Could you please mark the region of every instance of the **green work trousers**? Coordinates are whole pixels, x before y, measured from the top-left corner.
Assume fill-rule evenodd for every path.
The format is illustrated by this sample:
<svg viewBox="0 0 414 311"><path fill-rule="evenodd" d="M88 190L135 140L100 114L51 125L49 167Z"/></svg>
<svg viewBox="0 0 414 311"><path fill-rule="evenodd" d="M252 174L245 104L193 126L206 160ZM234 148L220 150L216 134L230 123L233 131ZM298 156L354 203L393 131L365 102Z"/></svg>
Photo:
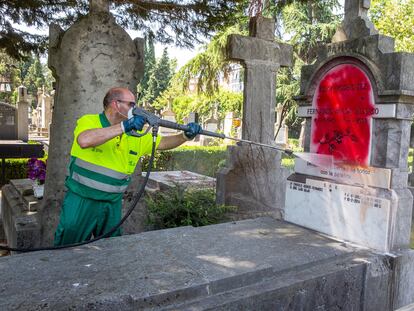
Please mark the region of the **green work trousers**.
<svg viewBox="0 0 414 311"><path fill-rule="evenodd" d="M114 202L93 200L88 198L84 198L69 190L64 199L60 217L60 221L55 233L54 246L64 245L81 242L88 240L93 236L95 237L104 234L118 224L121 218L121 214L122 204L121 200ZM121 231L119 227L111 236L117 236L121 235Z"/></svg>

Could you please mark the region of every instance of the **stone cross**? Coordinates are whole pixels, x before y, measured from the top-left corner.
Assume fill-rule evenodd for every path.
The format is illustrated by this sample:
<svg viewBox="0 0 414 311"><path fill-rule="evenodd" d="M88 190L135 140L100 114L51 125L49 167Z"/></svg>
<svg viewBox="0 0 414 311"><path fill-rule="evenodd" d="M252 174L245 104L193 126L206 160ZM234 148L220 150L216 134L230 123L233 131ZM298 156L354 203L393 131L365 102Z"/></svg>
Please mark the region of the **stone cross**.
<svg viewBox="0 0 414 311"><path fill-rule="evenodd" d="M378 33L373 24L368 17L368 11L370 7L371 0L345 0L345 16L344 20L332 39L333 42L338 42L376 34Z"/></svg>
<svg viewBox="0 0 414 311"><path fill-rule="evenodd" d="M370 7L370 0L345 0L345 19L346 21L350 21L355 19L359 17L367 17L368 10Z"/></svg>
<svg viewBox="0 0 414 311"><path fill-rule="evenodd" d="M290 66L292 61L292 50L291 46L274 42L274 33L275 25L274 20L260 16L250 18L250 36L231 35L228 40L227 51L229 59L240 61L245 68L244 87L243 117L242 138L262 143L272 144L274 136L275 111L276 89L276 73L280 66Z"/></svg>

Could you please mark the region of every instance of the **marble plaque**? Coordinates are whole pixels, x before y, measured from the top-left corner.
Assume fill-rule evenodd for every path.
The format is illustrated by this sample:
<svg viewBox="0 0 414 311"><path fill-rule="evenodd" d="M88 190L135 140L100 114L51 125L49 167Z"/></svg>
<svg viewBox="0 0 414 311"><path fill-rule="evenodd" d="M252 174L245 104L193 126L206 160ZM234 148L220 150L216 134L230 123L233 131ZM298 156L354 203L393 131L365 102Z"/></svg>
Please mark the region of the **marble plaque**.
<svg viewBox="0 0 414 311"><path fill-rule="evenodd" d="M389 189L391 184L391 171L390 169L367 166L363 167L353 166L335 166L329 167L321 165L314 165L300 158L295 158L295 172L298 173L318 177L331 179L335 181L354 185L371 186L385 189Z"/></svg>
<svg viewBox="0 0 414 311"><path fill-rule="evenodd" d="M391 221L390 204L390 200L374 196L374 189L346 185L311 179L307 179L305 183L288 180L287 184L286 195L285 220L326 234L342 240L350 241L363 246L385 252L389 252L390 227Z"/></svg>

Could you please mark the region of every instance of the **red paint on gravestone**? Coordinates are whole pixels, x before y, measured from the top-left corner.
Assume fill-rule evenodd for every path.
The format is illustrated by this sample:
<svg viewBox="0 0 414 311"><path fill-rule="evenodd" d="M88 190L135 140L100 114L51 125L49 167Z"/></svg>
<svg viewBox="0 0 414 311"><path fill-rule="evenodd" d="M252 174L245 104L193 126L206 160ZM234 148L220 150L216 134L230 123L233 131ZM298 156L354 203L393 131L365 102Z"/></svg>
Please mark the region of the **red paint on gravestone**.
<svg viewBox="0 0 414 311"><path fill-rule="evenodd" d="M311 139L310 151L314 153L332 155L336 161L343 161L344 163L367 166L369 162L371 135L372 115L378 113L378 109L375 108L372 86L368 77L364 71L357 66L352 64L341 64L329 70L322 78L317 88L313 99Z"/></svg>

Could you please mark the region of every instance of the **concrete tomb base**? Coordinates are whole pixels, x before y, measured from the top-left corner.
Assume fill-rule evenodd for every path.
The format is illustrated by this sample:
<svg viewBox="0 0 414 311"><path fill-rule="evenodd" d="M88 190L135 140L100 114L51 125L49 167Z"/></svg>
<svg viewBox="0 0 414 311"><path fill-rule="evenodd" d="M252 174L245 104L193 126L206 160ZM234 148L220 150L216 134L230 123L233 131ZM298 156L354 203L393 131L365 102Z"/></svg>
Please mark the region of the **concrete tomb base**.
<svg viewBox="0 0 414 311"><path fill-rule="evenodd" d="M40 201L33 196L32 183L30 179L20 179L16 180L10 180L10 183L2 187L1 205L2 209L2 225L4 229L4 238L7 240L8 246L26 248L35 247L39 246L41 230L40 224L38 219L37 208Z"/></svg>
<svg viewBox="0 0 414 311"><path fill-rule="evenodd" d="M22 254L5 258L0 261L0 271L3 280L0 284L2 310L22 309L28 310L188 310L392 310L401 306L400 292L408 293L407 288L412 287L413 269L400 270L405 261L412 260L413 251L394 255L382 255L333 240L309 230L270 218L254 219L198 228L186 227L144 233L103 240L90 245L72 249Z"/></svg>

